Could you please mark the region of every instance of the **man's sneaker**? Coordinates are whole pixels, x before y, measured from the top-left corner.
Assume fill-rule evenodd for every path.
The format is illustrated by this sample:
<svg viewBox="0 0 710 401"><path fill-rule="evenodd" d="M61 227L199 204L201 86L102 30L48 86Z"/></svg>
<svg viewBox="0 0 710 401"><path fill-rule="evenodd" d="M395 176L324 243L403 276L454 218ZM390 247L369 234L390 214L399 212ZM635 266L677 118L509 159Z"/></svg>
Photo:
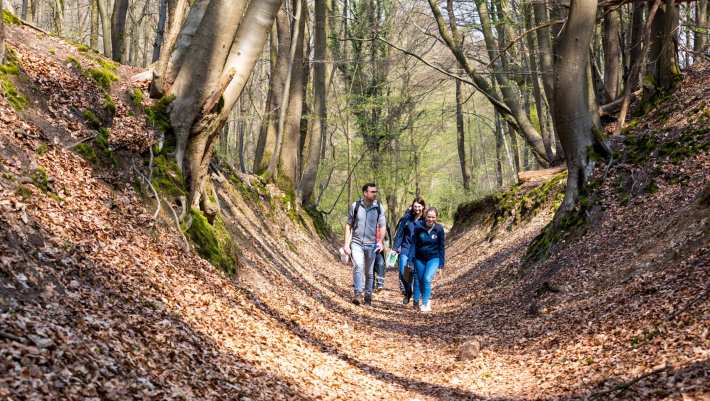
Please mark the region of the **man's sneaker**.
<svg viewBox="0 0 710 401"><path fill-rule="evenodd" d="M364 304L367 305L372 305L372 299L371 295L365 295L364 300Z"/></svg>
<svg viewBox="0 0 710 401"><path fill-rule="evenodd" d="M379 286L377 286L374 290L375 293L377 293L383 290L383 287Z"/></svg>
<svg viewBox="0 0 710 401"><path fill-rule="evenodd" d="M431 312L431 307L430 303L425 303L427 304L422 304L421 308L420 309L421 312Z"/></svg>
<svg viewBox="0 0 710 401"><path fill-rule="evenodd" d="M352 303L356 305L360 305L361 303L361 296L359 295L355 295L353 299L352 298Z"/></svg>
<svg viewBox="0 0 710 401"><path fill-rule="evenodd" d="M407 305L410 301L410 297L405 295L402 302L404 304L402 305Z"/></svg>

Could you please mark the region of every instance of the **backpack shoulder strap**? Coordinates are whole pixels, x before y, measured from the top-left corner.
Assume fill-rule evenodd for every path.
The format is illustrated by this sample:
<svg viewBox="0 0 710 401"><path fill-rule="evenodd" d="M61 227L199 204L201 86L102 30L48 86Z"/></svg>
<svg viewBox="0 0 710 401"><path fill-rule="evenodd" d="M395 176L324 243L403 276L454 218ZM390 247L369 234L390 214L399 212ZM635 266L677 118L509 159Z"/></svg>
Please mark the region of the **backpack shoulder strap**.
<svg viewBox="0 0 710 401"><path fill-rule="evenodd" d="M353 223L352 228L354 231L357 226L358 219L358 215L359 209L361 205L361 202L362 201L358 200L354 202L353 217Z"/></svg>

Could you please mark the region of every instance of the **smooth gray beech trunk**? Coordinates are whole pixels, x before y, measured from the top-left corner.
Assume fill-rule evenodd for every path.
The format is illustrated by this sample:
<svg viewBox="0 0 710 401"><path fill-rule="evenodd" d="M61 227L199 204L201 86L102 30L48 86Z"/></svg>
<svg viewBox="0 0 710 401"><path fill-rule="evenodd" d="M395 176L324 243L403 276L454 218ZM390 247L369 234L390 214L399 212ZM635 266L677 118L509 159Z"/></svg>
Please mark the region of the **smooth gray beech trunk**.
<svg viewBox="0 0 710 401"><path fill-rule="evenodd" d="M167 10L168 4L167 0L160 0L159 9L159 14L157 27L156 34L153 47L153 52L151 62L155 62L159 60L161 48L164 39L165 33L165 28L167 17Z"/></svg>
<svg viewBox="0 0 710 401"><path fill-rule="evenodd" d="M314 205L313 195L320 159L322 143L322 138L325 138L328 130L327 117L326 72L325 60L327 55L326 16L326 0L315 0L314 7L315 20L314 25L314 55L313 78L313 91L314 111L312 119L312 130L303 174L299 186L298 194L302 205Z"/></svg>
<svg viewBox="0 0 710 401"><path fill-rule="evenodd" d="M694 43L693 50L698 53L703 53L707 45L710 35L709 18L708 13L710 9L710 5L707 0L698 0L695 4L695 21L696 27L694 33ZM694 59L701 57L695 54Z"/></svg>
<svg viewBox="0 0 710 401"><path fill-rule="evenodd" d="M125 40L126 20L129 4L129 0L115 0L111 20L111 31L112 53L112 58L114 61L121 62L125 47Z"/></svg>
<svg viewBox="0 0 710 401"><path fill-rule="evenodd" d="M110 18L107 11L107 3L103 0L96 0L97 11L98 11L102 29L103 53L105 57L112 57L111 40L111 23Z"/></svg>
<svg viewBox="0 0 710 401"><path fill-rule="evenodd" d="M606 10L607 13L603 20L603 32L602 37L604 57L604 86L606 98L605 104L614 100L619 96L621 73L621 57L622 47L620 42L621 22L620 10Z"/></svg>
<svg viewBox="0 0 710 401"><path fill-rule="evenodd" d="M465 138L465 134L462 105L462 89L460 80L455 80L456 117L457 135L457 145L460 165L462 176L463 186L466 191L470 190L470 173L467 164Z"/></svg>
<svg viewBox="0 0 710 401"><path fill-rule="evenodd" d="M580 194L584 191L594 166L594 161L589 155L594 143L594 130L598 129L594 124L594 118L589 102L589 87L592 83L588 80L589 46L594 33L597 4L597 0L571 0L567 21L560 33L555 48L554 103L555 107L553 114L554 124L566 156L568 176L564 199L556 215L556 220L574 210L578 205Z"/></svg>

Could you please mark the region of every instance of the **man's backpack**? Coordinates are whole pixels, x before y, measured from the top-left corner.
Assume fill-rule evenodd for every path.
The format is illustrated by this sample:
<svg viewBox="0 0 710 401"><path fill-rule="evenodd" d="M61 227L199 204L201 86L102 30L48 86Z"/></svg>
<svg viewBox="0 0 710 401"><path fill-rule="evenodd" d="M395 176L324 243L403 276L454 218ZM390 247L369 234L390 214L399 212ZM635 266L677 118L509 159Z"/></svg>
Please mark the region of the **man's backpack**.
<svg viewBox="0 0 710 401"><path fill-rule="evenodd" d="M362 202L361 198L355 202L355 207L353 211L353 223L352 228L353 232L356 229L358 221L358 213ZM382 208L379 202L377 202L377 220L379 223L379 218L382 213Z"/></svg>

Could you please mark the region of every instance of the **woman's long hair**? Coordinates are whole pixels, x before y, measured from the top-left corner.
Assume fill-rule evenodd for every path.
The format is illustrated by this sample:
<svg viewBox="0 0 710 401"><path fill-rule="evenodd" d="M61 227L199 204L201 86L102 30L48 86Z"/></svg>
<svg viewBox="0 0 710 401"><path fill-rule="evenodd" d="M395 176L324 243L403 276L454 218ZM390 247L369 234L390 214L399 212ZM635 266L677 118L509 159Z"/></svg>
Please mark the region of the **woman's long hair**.
<svg viewBox="0 0 710 401"><path fill-rule="evenodd" d="M423 208L422 211L422 215L421 213L420 218L423 218L425 214L426 207L426 203L424 199L422 197L418 196L414 198L414 199L410 205L410 211L413 215L413 207L415 203L421 204Z"/></svg>

